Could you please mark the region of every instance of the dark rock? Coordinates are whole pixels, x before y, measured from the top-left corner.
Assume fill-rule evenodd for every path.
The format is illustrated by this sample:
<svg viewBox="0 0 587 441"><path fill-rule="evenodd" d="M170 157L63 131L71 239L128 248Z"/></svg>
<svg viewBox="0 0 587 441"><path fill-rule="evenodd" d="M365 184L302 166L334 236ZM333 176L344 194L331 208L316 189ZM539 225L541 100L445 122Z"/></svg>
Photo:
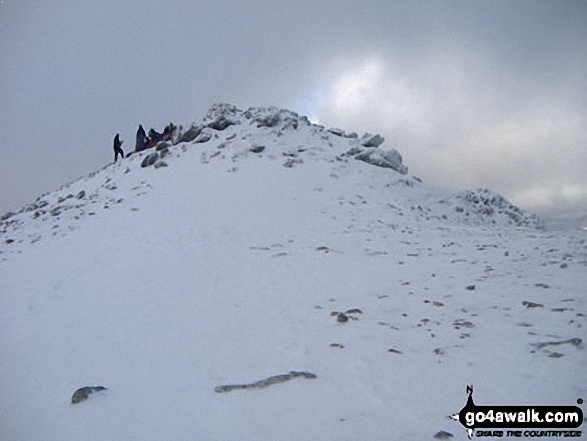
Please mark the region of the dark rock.
<svg viewBox="0 0 587 441"><path fill-rule="evenodd" d="M90 387L86 386L76 390L72 396L71 401L72 404L75 404L85 400L89 397L91 393L107 390L104 386L94 386Z"/></svg>
<svg viewBox="0 0 587 441"><path fill-rule="evenodd" d="M169 165L165 162L163 161L159 161L154 164L154 168L168 167L167 166Z"/></svg>
<svg viewBox="0 0 587 441"><path fill-rule="evenodd" d="M79 192L76 196L77 199L81 199L84 198L86 194L83 190Z"/></svg>
<svg viewBox="0 0 587 441"><path fill-rule="evenodd" d="M196 143L204 143L209 141L212 137L213 136L209 133L205 132L201 132L194 140L193 142Z"/></svg>
<svg viewBox="0 0 587 441"><path fill-rule="evenodd" d="M343 313L338 313L337 318L337 322L342 323L344 323L348 321L349 320L348 316Z"/></svg>
<svg viewBox="0 0 587 441"><path fill-rule="evenodd" d="M254 144L249 148L249 152L250 151L254 153L260 153L264 151L265 150L265 146L263 146Z"/></svg>
<svg viewBox="0 0 587 441"><path fill-rule="evenodd" d="M144 168L148 167L154 164L159 159L159 155L157 152L153 152L146 156L143 160L140 167Z"/></svg>
<svg viewBox="0 0 587 441"><path fill-rule="evenodd" d="M457 330L461 328L461 327L468 328L474 328L475 326L474 324L468 321L462 319L458 319L453 322L453 325Z"/></svg>
<svg viewBox="0 0 587 441"><path fill-rule="evenodd" d="M282 383L297 378L316 379L317 377L314 373L306 372L291 371L287 374L275 375L253 383L243 384L222 385L214 388L215 393L223 393L235 390L252 389L259 389L271 386L272 385Z"/></svg>
<svg viewBox="0 0 587 441"><path fill-rule="evenodd" d="M215 130L222 131L224 130L231 125L234 125L235 123L229 119L228 119L224 116L222 115L218 117L215 120L208 124L208 128L209 127Z"/></svg>
<svg viewBox="0 0 587 441"><path fill-rule="evenodd" d="M345 156L354 156L363 152L363 149L362 149L358 147L353 147L343 154Z"/></svg>
<svg viewBox="0 0 587 441"><path fill-rule="evenodd" d="M192 125L186 132L182 134L178 141L179 142L190 142L196 139L200 134L202 130L202 127Z"/></svg>
<svg viewBox="0 0 587 441"><path fill-rule="evenodd" d="M161 151L169 148L170 144L169 142L165 141L160 141L156 146L156 150L159 151Z"/></svg>
<svg viewBox="0 0 587 441"><path fill-rule="evenodd" d="M522 305L527 307L528 308L533 308L542 307L545 305L529 301L524 301L523 300Z"/></svg>
<svg viewBox="0 0 587 441"><path fill-rule="evenodd" d="M564 354L555 352L554 352L549 355L550 358L559 358L564 356Z"/></svg>
<svg viewBox="0 0 587 441"><path fill-rule="evenodd" d="M451 433L444 431L438 431L433 437L436 439L449 439L454 437L455 436Z"/></svg>
<svg viewBox="0 0 587 441"><path fill-rule="evenodd" d="M472 291L476 289L476 286L474 285L469 285L465 288L468 290Z"/></svg>
<svg viewBox="0 0 587 441"><path fill-rule="evenodd" d="M8 219L16 214L16 213L13 212L12 211L5 213L0 219L1 220L3 221Z"/></svg>
<svg viewBox="0 0 587 441"><path fill-rule="evenodd" d="M566 344L570 344L574 346L579 347L582 343L582 339L580 338L573 338L565 340L559 341L542 342L533 344L536 348L541 349L545 347L552 346L556 346Z"/></svg>
<svg viewBox="0 0 587 441"><path fill-rule="evenodd" d="M372 147L378 147L384 142L384 138L378 134L374 135L372 135L367 133L363 136L361 144L362 146L371 148Z"/></svg>

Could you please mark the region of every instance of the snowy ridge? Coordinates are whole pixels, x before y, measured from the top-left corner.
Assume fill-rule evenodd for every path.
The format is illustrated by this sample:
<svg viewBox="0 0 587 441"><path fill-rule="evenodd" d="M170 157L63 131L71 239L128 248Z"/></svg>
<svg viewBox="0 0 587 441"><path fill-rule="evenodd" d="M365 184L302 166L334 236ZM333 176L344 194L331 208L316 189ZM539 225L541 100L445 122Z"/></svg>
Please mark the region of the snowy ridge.
<svg viewBox="0 0 587 441"><path fill-rule="evenodd" d="M587 323L587 239L583 232L548 232L532 217L488 190L450 190L425 183L405 172L399 153L384 154L381 137L316 126L291 112L273 108L242 110L219 104L198 120L175 132L173 142L136 154L71 183L2 220L0 240L0 439L12 441L112 440L327 441L467 439L464 427L448 418L466 404L466 385L474 385L477 405L573 405L587 394L585 330ZM355 157L366 152L388 163L393 167L377 165Z"/></svg>
<svg viewBox="0 0 587 441"><path fill-rule="evenodd" d="M388 203L405 212L409 210L427 220L502 227L511 226L543 228L542 222L535 216L517 208L501 196L486 189L453 191L421 183L420 179L408 175L401 156L395 149L387 151L380 148L384 141L383 137L366 133L361 137L337 128L328 129L311 123L307 118L290 111L273 107L265 108L250 108L243 112L230 104L216 104L207 111L204 117L185 127L179 126L173 135L173 143L161 143L158 147L135 154L120 163L108 165L102 169L41 197L14 213L7 213L0 217L0 241L7 245L16 242L36 242L47 234L58 235L79 227L81 218L97 215L122 203L127 204L148 192L150 187L150 172L143 169L150 160L155 169L172 165L190 148L200 152L200 164L195 163L194 168L213 161L225 161L230 172L240 162L252 157L281 161L285 168L298 167L310 161L320 161L330 164L329 175L339 177L364 171L364 186L374 187L374 197ZM388 169L385 173L366 167L363 162ZM39 226L39 222L51 223L49 231ZM398 186L415 189L411 192L397 191Z"/></svg>

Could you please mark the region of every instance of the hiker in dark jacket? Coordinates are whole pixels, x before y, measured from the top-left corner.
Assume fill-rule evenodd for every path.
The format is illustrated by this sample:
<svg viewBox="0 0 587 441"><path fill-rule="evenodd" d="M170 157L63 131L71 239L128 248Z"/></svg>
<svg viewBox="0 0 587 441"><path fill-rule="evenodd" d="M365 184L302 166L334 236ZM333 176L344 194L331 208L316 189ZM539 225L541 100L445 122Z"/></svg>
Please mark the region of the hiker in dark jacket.
<svg viewBox="0 0 587 441"><path fill-rule="evenodd" d="M169 125L165 127L163 134L163 139L166 141L172 140L171 139L173 135L173 131L175 130L175 127L172 122Z"/></svg>
<svg viewBox="0 0 587 441"><path fill-rule="evenodd" d="M122 149L121 150L121 146L123 142L119 138L119 134L116 134L113 145L115 157L115 162L117 162L118 156L120 153L121 158L124 158L124 153Z"/></svg>
<svg viewBox="0 0 587 441"><path fill-rule="evenodd" d="M145 150L145 149L150 147L149 139L148 138L142 125L139 125L139 128L137 132L136 139L136 144L135 151L138 152Z"/></svg>
<svg viewBox="0 0 587 441"><path fill-rule="evenodd" d="M149 136L151 140L151 143L156 145L156 144L164 139L163 135L157 132L153 129L151 128L149 132Z"/></svg>

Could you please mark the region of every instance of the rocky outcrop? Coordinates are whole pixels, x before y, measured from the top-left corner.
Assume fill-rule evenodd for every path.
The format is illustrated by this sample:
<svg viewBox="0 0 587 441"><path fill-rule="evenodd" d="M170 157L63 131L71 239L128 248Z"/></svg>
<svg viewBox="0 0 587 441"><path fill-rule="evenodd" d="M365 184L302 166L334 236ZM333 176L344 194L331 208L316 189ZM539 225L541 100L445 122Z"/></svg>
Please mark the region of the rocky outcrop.
<svg viewBox="0 0 587 441"><path fill-rule="evenodd" d="M369 164L394 170L402 174L407 174L408 168L402 164L402 158L398 151L394 149L386 151L376 148L374 149L365 150L355 156L355 159L363 161Z"/></svg>
<svg viewBox="0 0 587 441"><path fill-rule="evenodd" d="M371 148L372 147L378 147L384 142L384 138L382 136L378 134L374 135L368 134L370 133L365 133L363 137L361 139L361 145L365 147Z"/></svg>
<svg viewBox="0 0 587 441"><path fill-rule="evenodd" d="M545 224L535 215L522 210L511 203L502 196L486 188L479 189L469 189L456 193L455 198L462 200L466 205L466 211L464 206L456 206L456 212L471 212L478 215L486 217L491 217L495 215L505 215L517 226L543 229Z"/></svg>

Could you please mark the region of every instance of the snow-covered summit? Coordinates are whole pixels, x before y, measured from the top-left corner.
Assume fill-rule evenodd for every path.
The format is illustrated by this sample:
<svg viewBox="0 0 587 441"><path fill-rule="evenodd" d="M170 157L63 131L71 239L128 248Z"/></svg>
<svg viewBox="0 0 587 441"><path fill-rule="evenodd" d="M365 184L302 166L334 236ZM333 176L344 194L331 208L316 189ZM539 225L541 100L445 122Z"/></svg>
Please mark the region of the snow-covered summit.
<svg viewBox="0 0 587 441"><path fill-rule="evenodd" d="M156 147L133 155L118 163L109 165L38 199L15 213L11 212L0 217L0 241L7 245L16 242L35 242L48 233L56 235L81 226L80 220L89 216L106 215L106 211L121 205L129 205L152 189L153 180L176 174L178 168L186 167L197 173L209 164L221 175L247 169L261 160L266 166L254 172L267 177L267 185L271 185L271 175L289 173L299 179L300 191L312 181L315 187L332 186L343 199L358 187L363 188L365 203L375 203L380 207L382 216L391 209L402 215L409 213L420 221L446 222L503 227L515 226L541 228L543 223L535 216L516 207L501 196L486 189L468 190L451 190L424 183L419 178L409 175L400 153L396 149L386 150L383 136L366 133L360 136L337 128L329 128L311 123L308 118L291 111L274 107L254 107L243 111L230 104L214 104L203 117L185 126L177 125L170 142L161 142ZM190 185L191 173L175 188L168 189L179 200ZM51 225L49 230L40 228L43 223ZM306 169L305 173L287 169Z"/></svg>
<svg viewBox="0 0 587 441"><path fill-rule="evenodd" d="M134 154L37 199L18 212L2 216L0 240L0 440L138 440L297 441L466 439L464 427L447 417L464 407L466 385L474 384L477 403L501 405L570 405L587 394L584 341L587 312L587 241L582 233L541 232L539 221L488 190L452 190L428 184L408 174L399 151L386 150L383 137L318 126L290 111L273 108L253 108L243 111L229 105L215 105L201 118L174 131L172 141Z"/></svg>

